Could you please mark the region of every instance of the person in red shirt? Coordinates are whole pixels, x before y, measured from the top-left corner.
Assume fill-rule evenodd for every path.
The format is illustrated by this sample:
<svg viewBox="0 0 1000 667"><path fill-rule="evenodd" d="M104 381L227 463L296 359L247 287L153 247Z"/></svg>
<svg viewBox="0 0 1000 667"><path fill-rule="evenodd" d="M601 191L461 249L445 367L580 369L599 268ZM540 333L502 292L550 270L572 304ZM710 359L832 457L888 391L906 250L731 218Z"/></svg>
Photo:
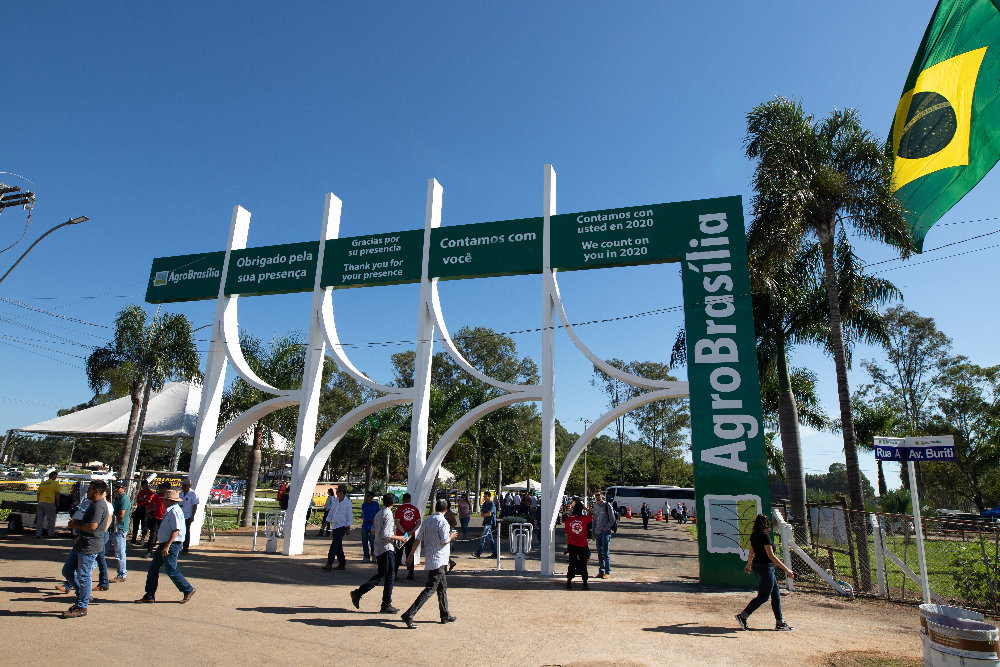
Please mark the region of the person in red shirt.
<svg viewBox="0 0 1000 667"><path fill-rule="evenodd" d="M588 533L593 517L587 514L582 502L577 499L569 516L565 523L564 527L569 555L569 566L567 576L567 589L572 589L571 582L575 575L580 575L583 581L583 589L589 590L588 575L586 563L590 555L590 550L588 544Z"/></svg>
<svg viewBox="0 0 1000 667"><path fill-rule="evenodd" d="M156 545L157 536L160 524L164 517L166 508L163 502L163 498L166 491L170 490L171 486L169 482L162 482L158 487L157 493L150 498L149 504L147 510L147 528L149 532L149 539L147 543L147 558L152 557L153 549Z"/></svg>
<svg viewBox="0 0 1000 667"><path fill-rule="evenodd" d="M149 482L143 479L141 483L141 488L136 497L136 510L131 514L132 524L132 535L131 542L134 546L137 542L136 538L142 530L140 543L146 541L147 528L146 527L146 517L149 504L152 498L155 494L149 487Z"/></svg>
<svg viewBox="0 0 1000 667"><path fill-rule="evenodd" d="M402 497L403 503L396 510L394 516L396 531L396 535L408 534L408 539L401 547L397 547L395 568L397 574L401 563L407 560L413 548L416 529L421 524L421 513L417 507L410 502L412 494L406 493ZM407 565L408 574L407 579L413 580L414 576L414 565L412 560Z"/></svg>

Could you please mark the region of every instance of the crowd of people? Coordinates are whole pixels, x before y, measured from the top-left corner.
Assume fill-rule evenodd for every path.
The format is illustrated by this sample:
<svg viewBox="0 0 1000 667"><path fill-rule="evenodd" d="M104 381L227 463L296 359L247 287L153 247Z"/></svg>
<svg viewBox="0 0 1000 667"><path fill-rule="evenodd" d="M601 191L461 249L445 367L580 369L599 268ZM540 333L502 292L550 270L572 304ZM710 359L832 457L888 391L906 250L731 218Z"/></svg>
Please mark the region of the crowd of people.
<svg viewBox="0 0 1000 667"><path fill-rule="evenodd" d="M393 589L401 565L406 567L407 579L414 580L415 552L422 543L427 584L407 610L400 615L407 628L415 629L414 616L431 597L437 594L440 620L444 624L457 620L448 609L447 575L457 564L451 557L451 546L457 538L459 525L466 538L473 508L466 493L459 498L457 516L446 498L437 499L433 514L425 519L407 492L397 508L394 494L385 494L379 502L369 490L361 506L363 562L376 562L376 573L349 596L357 610L364 595L376 587L382 586L381 614L400 614L392 603ZM76 537L61 571L65 581L55 586L57 592L75 594L75 604L62 614L63 619L86 616L91 596L93 570L98 569L98 591L108 591L111 583L122 583L128 578L126 544L131 503L123 483L93 480L74 508L69 525ZM155 493L143 479L132 516L132 545L142 530L140 544L145 543L150 560L143 596L134 602L144 604L155 602L161 568L182 595L181 604L189 601L196 591L178 568L178 556L188 549L191 524L199 501L186 477L180 493L161 481ZM611 573L610 544L619 522L619 510L598 491L589 509L582 498L564 499L563 508L568 563L566 587L571 590L573 578L580 577L584 589L588 589L590 544L593 540L597 553L597 578L608 579ZM760 581L757 596L735 617L741 629L747 630L749 616L770 598L777 631L792 630L783 619L775 568L782 568L791 579L795 574L774 555L768 517L759 514L754 524L746 570ZM329 489L319 535L332 537L324 571L347 569L342 539L354 528L353 505L343 485ZM494 547L490 557L497 557L499 516L528 516L541 510L531 493L505 495L501 504L485 491L480 511L483 529L473 558L480 558L487 541ZM55 507L58 497L57 475L53 472L38 490L39 503L36 536L40 537L45 520L54 535L54 524L48 505ZM672 508L665 502L667 515L685 524L688 510L683 502ZM113 546L118 576L110 580L105 554L109 543ZM645 502L638 512L647 530L652 508Z"/></svg>

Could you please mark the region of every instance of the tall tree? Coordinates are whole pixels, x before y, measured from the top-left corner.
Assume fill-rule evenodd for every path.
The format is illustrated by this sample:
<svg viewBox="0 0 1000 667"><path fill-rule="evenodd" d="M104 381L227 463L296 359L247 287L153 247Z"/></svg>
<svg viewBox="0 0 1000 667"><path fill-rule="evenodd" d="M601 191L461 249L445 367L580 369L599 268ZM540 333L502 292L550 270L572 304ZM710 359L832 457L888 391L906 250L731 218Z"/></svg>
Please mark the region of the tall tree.
<svg viewBox="0 0 1000 667"><path fill-rule="evenodd" d="M846 465L852 508L864 511L864 499L851 406L834 248L839 226L848 225L858 234L894 246L904 258L910 256L912 238L902 207L891 189L891 156L884 151L885 144L862 127L856 110L835 110L827 119L816 121L804 111L801 103L780 97L755 107L747 115L746 157L756 161L753 183L756 194L752 200L753 218L747 235L751 245L758 248L762 262L774 265L784 264L807 237L815 237L820 244L830 316L830 338L836 369ZM863 590L871 589L867 535L861 522L856 522Z"/></svg>
<svg viewBox="0 0 1000 667"><path fill-rule="evenodd" d="M905 434L905 426L901 429L903 422L899 413L888 401L878 398L873 401L867 401L864 388L853 396L852 400L856 434L859 450L867 452L874 452L874 437L879 436L897 436ZM877 465L879 496L885 496L888 491L881 458L876 460Z"/></svg>
<svg viewBox="0 0 1000 667"><path fill-rule="evenodd" d="M201 379L197 349L192 334L191 324L185 315L166 313L149 318L144 310L138 306L131 304L121 310L116 317L114 338L110 345L96 348L87 358L86 371L90 387L97 395L108 390L113 398L130 396L132 407L119 469L119 478L130 480L140 447L142 428L151 393L161 389L167 380L193 381Z"/></svg>
<svg viewBox="0 0 1000 667"><path fill-rule="evenodd" d="M685 399L666 399L648 403L633 410L631 416L638 433L645 441L649 448L652 459L652 483L661 484L662 465L666 459L678 456L681 449L690 444L682 436L682 432L690 426L690 413ZM670 365L648 361L636 362L629 363L627 367L629 372L648 379L674 382L677 378L670 374ZM637 392L645 393L642 389Z"/></svg>
<svg viewBox="0 0 1000 667"><path fill-rule="evenodd" d="M606 406L609 411L615 409L635 396L638 391L636 387L606 373L598 367L594 365L594 373L590 383L603 393L607 402ZM616 418L614 422L615 438L618 445L618 460L619 466L618 485L625 484L625 444L628 432L627 422L628 416L624 414ZM620 359L615 358L604 361L610 365L621 370L625 370L627 363Z"/></svg>

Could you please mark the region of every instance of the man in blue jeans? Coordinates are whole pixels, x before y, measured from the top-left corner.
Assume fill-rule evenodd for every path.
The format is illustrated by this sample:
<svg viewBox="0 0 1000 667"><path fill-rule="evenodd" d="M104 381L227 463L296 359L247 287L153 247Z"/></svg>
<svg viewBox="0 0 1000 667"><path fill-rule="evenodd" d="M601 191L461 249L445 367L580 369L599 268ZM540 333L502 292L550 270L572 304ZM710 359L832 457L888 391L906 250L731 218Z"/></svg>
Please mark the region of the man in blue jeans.
<svg viewBox="0 0 1000 667"><path fill-rule="evenodd" d="M157 535L157 543L148 572L144 596L135 603L153 603L158 586L159 569L165 565L169 578L183 595L182 604L190 600L196 591L179 571L177 564L178 556L181 550L186 532L186 521L179 503L183 500L178 492L172 489L165 491L162 499L165 509L164 516L160 523Z"/></svg>
<svg viewBox="0 0 1000 667"><path fill-rule="evenodd" d="M86 491L90 503L80 520L71 519L68 528L79 531L74 545L63 567L62 573L69 586L76 593L76 603L62 614L62 618L75 618L87 615L92 586L92 572L96 564L97 556L104 549L105 533L111 517L111 508L104 498L107 494L107 483L101 480L93 480ZM57 586L57 590L64 591L63 587Z"/></svg>
<svg viewBox="0 0 1000 667"><path fill-rule="evenodd" d="M372 528L375 517L378 513L380 508L378 501L374 499L374 495L371 491L367 491L361 508L362 520L363 520L361 528L363 549L363 562L369 562L374 559L374 552L375 546L372 532Z"/></svg>
<svg viewBox="0 0 1000 667"><path fill-rule="evenodd" d="M120 583L125 581L127 577L126 550L126 540L128 529L128 519L131 508L131 503L122 482L115 482L113 488L113 495L112 508L113 516L108 530L109 540L112 544L117 564L117 576L110 583Z"/></svg>
<svg viewBox="0 0 1000 667"><path fill-rule="evenodd" d="M497 556L497 543L492 534L492 530L496 524L496 507L495 503L491 501L491 492L484 492L485 501L481 508L481 515L483 518L483 530L477 550L473 555L474 558L480 558L487 539L488 537L493 547L493 553L488 557L492 558Z"/></svg>
<svg viewBox="0 0 1000 667"><path fill-rule="evenodd" d="M595 495L594 522L594 533L598 556L599 571L597 577L603 579L610 578L610 563L609 552L611 532L615 519L611 504L604 501L603 492L597 491Z"/></svg>

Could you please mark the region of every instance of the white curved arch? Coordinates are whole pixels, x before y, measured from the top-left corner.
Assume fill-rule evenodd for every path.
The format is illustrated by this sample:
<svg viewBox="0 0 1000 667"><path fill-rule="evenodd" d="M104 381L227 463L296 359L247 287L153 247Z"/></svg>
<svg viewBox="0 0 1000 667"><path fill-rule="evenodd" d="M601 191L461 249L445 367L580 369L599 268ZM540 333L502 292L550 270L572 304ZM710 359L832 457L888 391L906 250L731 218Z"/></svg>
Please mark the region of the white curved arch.
<svg viewBox="0 0 1000 667"><path fill-rule="evenodd" d="M530 391L522 391L505 394L486 402L465 414L445 432L430 454L418 478L418 483L414 498L418 501L426 501L426 497L430 492L433 480L447 453L461 435L477 421L484 416L500 408L520 402L539 401L542 397L541 388L530 384ZM422 506L417 501L417 507Z"/></svg>
<svg viewBox="0 0 1000 667"><path fill-rule="evenodd" d="M199 497L207 497L210 486L214 482L215 474L232 444L258 420L279 409L297 405L299 401L285 397L277 397L258 404L241 414L224 428L217 436L202 460L196 473L191 476L198 480L200 487L207 483L209 488L196 488L196 493L203 494ZM212 470L212 475L204 475L208 470Z"/></svg>
<svg viewBox="0 0 1000 667"><path fill-rule="evenodd" d="M503 382L486 375L475 368L462 356L455 345L445 324L440 304L437 286L438 279L434 277L431 281L431 302L429 306L437 331L439 339L447 352L460 367L474 377L490 385L509 392L522 392L528 387L539 386L537 385L522 385Z"/></svg>
<svg viewBox="0 0 1000 667"><path fill-rule="evenodd" d="M324 297L320 317L322 328L332 355L344 371L357 381L374 390L388 394L412 394L412 388L405 388L393 387L373 381L358 370L347 357L340 342L336 328L332 302L332 289L327 288Z"/></svg>
<svg viewBox="0 0 1000 667"><path fill-rule="evenodd" d="M613 367L595 354L580 340L569 321L562 302L554 269L551 274L554 288L553 299L560 319L566 332L576 347L597 367L607 374L631 385L653 390L666 389L675 389L679 384L674 381L660 381L644 378Z"/></svg>
<svg viewBox="0 0 1000 667"><path fill-rule="evenodd" d="M272 386L257 376L246 361L239 342L239 333L237 304L239 295L231 295L224 311L222 338L228 358L237 374L250 385L261 391L281 397L296 397L297 401L299 394L299 390L281 390Z"/></svg>
<svg viewBox="0 0 1000 667"><path fill-rule="evenodd" d="M327 459L339 441L345 435L357 424L367 417L385 408L410 402L410 398L397 394L383 397L366 402L355 408L341 418L320 438L312 452L303 470L302 480L297 483L290 499L289 516L304 516L312 493L300 491L315 488L320 472Z"/></svg>
<svg viewBox="0 0 1000 667"><path fill-rule="evenodd" d="M562 497L570 474L577 461L585 448L593 438L616 419L631 410L653 401L671 398L683 398L689 396L687 387L688 383L674 383L683 386L667 390L653 391L636 397L601 415L580 437L568 453L558 474L554 488L554 493L549 500L553 502ZM554 530L557 513L553 512L548 519L548 528L550 532Z"/></svg>

